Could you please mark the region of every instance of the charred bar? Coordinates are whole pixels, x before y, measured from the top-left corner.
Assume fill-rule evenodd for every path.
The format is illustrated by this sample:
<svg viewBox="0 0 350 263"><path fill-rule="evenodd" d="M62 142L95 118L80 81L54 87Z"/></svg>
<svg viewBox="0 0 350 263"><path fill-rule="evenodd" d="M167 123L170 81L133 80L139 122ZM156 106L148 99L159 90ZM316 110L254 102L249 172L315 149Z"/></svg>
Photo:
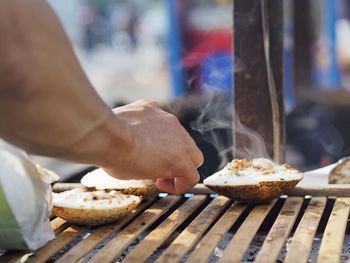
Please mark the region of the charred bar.
<svg viewBox="0 0 350 263"><path fill-rule="evenodd" d="M284 158L284 143L285 139L284 110L283 73L283 1L279 0L234 0L234 53L235 65L239 65L234 74L234 112L235 122L239 119L243 125L257 132L263 138L269 155L277 162L282 162ZM234 135L235 149L245 147L246 139L237 133Z"/></svg>

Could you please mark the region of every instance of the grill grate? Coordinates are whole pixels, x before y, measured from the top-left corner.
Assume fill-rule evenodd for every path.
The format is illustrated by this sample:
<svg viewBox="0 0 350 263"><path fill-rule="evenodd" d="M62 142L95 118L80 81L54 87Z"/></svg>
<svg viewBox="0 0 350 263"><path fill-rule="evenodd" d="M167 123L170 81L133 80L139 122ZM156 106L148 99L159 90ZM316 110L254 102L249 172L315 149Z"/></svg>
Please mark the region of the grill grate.
<svg viewBox="0 0 350 263"><path fill-rule="evenodd" d="M317 262L339 262L341 257L350 209L350 197L298 196L282 197L268 204L256 205L250 205L235 203L224 197L207 194L187 194L186 196L161 195L155 199L144 202L134 211L117 223L96 227L86 227L72 225L59 218L52 218L51 222L57 238L29 257L28 262L120 262L238 262L255 260L255 262L275 262L282 259L286 262L307 262L310 257L310 252L315 244L315 237L321 238L318 252ZM26 255L22 252L8 252L0 257L0 262L10 262ZM256 244L255 251L252 250L252 244ZM257 241L260 247L256 247Z"/></svg>

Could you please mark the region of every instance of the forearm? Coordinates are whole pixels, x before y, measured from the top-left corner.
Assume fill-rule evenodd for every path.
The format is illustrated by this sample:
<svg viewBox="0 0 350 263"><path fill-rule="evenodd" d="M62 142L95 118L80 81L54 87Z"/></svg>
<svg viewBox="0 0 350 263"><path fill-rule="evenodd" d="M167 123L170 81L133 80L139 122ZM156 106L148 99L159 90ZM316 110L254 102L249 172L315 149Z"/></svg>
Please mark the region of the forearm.
<svg viewBox="0 0 350 263"><path fill-rule="evenodd" d="M64 158L70 160L100 165L113 176L123 179L154 179L161 190L179 194L184 193L198 182L199 176L196 168L203 162L203 156L191 138L180 124L176 117L161 110L152 102L142 101L117 109L114 115L97 95L84 75L57 20L44 0L2 0L0 4L0 136L17 145L34 153Z"/></svg>
<svg viewBox="0 0 350 263"><path fill-rule="evenodd" d="M0 56L2 60L0 68L0 136L34 153L59 157L86 162L96 162L90 158L104 144L109 142L112 137L122 145L124 126L116 120L111 112L99 97L91 86L74 55L70 45L54 14L45 1L35 0L16 0L12 1L1 1L0 6Z"/></svg>

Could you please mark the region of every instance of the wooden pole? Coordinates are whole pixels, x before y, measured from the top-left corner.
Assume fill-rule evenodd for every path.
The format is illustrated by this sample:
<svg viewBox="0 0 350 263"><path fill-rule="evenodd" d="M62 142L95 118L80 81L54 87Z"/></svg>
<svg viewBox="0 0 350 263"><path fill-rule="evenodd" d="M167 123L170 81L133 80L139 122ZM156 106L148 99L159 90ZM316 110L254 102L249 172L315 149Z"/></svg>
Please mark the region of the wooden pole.
<svg viewBox="0 0 350 263"><path fill-rule="evenodd" d="M234 0L234 56L235 64L240 66L235 69L234 78L234 105L235 109L234 114L235 123L239 119L241 124L258 133L262 138L265 143L269 156L277 162L283 162L284 158L285 127L284 122L283 60L283 1L279 0ZM243 137L235 133L234 138L236 153L238 148L246 148L249 142ZM235 156L240 158L246 156Z"/></svg>
<svg viewBox="0 0 350 263"><path fill-rule="evenodd" d="M295 86L296 90L310 89L312 85L311 76L311 67L312 69L311 60L311 46L313 37L311 27L312 22L311 19L311 0L294 0L294 38L294 72Z"/></svg>

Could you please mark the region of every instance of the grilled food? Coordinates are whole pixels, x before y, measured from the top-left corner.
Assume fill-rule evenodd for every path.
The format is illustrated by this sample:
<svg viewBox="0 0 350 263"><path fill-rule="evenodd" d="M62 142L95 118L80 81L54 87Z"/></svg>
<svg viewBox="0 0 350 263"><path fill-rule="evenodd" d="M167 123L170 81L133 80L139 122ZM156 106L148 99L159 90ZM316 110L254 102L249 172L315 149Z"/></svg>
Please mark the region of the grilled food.
<svg viewBox="0 0 350 263"><path fill-rule="evenodd" d="M120 180L113 177L109 175L102 169L97 169L85 175L81 180L82 185L90 190L104 190L109 191L114 190L121 193L131 195L135 195L142 196L143 199L147 199L155 196L159 193L153 181L151 180Z"/></svg>
<svg viewBox="0 0 350 263"><path fill-rule="evenodd" d="M79 225L98 225L116 221L135 209L141 201L140 196L124 195L114 191L107 192L103 191L90 191L78 188L72 190L53 194L53 205L54 203L53 213L57 216L71 223Z"/></svg>
<svg viewBox="0 0 350 263"><path fill-rule="evenodd" d="M267 159L261 158L251 160L241 159L234 160L226 165L222 170L205 179L204 184L209 188L223 195L235 200L243 202L256 203L265 202L276 198L294 187L303 177L302 173L286 164L282 165L277 164Z"/></svg>
<svg viewBox="0 0 350 263"><path fill-rule="evenodd" d="M337 164L330 173L329 179L329 183L332 184L350 184L350 157L346 157L339 161Z"/></svg>

